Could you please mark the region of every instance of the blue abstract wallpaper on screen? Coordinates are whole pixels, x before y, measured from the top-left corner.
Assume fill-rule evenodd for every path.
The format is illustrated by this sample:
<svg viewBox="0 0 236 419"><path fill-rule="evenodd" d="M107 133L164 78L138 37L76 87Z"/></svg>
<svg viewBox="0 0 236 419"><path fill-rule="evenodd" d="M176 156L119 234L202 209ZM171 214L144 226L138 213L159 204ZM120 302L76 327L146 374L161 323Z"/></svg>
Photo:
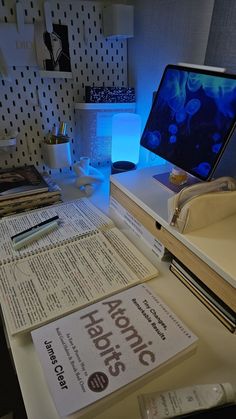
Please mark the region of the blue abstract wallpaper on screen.
<svg viewBox="0 0 236 419"><path fill-rule="evenodd" d="M230 76L223 73L202 72L197 70L183 68L169 65L166 69L163 76L141 139L141 145L179 167L204 180L208 179L220 157L230 136L236 117L236 77Z"/></svg>

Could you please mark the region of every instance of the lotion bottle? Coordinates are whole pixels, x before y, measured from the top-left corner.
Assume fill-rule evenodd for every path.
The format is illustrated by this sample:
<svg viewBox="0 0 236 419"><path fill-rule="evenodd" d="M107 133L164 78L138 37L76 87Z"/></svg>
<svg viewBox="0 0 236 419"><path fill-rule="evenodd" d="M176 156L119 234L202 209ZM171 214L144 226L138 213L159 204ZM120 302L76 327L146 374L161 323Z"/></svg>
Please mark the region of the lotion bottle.
<svg viewBox="0 0 236 419"><path fill-rule="evenodd" d="M205 384L192 386L174 390L167 391L162 393L151 393L142 395L138 397L141 414L143 419L164 419L176 417L192 413L198 411L202 411L217 407L226 404L230 404L235 402L235 393L230 383L224 383L220 384Z"/></svg>

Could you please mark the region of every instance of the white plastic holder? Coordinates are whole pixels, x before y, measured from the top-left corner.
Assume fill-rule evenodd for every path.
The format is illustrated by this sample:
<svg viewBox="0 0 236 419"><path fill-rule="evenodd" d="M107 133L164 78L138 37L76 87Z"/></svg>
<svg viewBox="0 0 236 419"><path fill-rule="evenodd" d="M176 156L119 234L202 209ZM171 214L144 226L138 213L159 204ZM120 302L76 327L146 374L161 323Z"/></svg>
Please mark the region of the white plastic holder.
<svg viewBox="0 0 236 419"><path fill-rule="evenodd" d="M134 6L130 5L120 4L112 4L104 7L102 15L103 29L103 34L106 38L115 39L115 38L122 39L130 38L134 36Z"/></svg>
<svg viewBox="0 0 236 419"><path fill-rule="evenodd" d="M44 156L46 164L51 168L62 168L67 167L71 165L71 157L70 142L69 140L62 143L56 144L44 143L43 146Z"/></svg>
<svg viewBox="0 0 236 419"><path fill-rule="evenodd" d="M44 1L44 15L46 30L47 32L51 33L53 32L53 28L51 16L51 6L49 1Z"/></svg>
<svg viewBox="0 0 236 419"><path fill-rule="evenodd" d="M17 29L19 33L22 33L24 28L24 10L22 4L20 0L17 0L16 3L16 15L17 25Z"/></svg>
<svg viewBox="0 0 236 419"><path fill-rule="evenodd" d="M0 152L8 153L14 151L16 147L16 138L10 138L6 139L1 139L0 142Z"/></svg>

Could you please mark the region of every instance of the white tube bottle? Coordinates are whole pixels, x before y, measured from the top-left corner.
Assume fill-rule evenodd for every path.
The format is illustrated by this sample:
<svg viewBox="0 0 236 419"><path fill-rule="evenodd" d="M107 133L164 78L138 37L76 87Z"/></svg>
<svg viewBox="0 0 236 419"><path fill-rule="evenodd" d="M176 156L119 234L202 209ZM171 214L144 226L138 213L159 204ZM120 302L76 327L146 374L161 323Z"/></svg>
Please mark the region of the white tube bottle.
<svg viewBox="0 0 236 419"><path fill-rule="evenodd" d="M226 404L235 403L235 393L230 383L223 383L221 384L205 384L192 386L174 390L167 391L162 393L157 393L143 394L138 397L141 414L143 419L165 419L187 414L198 411L202 411L220 406Z"/></svg>

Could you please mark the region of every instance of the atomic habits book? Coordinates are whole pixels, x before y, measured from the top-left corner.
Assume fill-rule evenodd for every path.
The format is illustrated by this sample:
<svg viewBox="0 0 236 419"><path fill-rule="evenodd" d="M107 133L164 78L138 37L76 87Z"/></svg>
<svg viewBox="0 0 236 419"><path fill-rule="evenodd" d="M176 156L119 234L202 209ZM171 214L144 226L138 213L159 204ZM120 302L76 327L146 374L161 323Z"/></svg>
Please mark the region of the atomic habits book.
<svg viewBox="0 0 236 419"><path fill-rule="evenodd" d="M164 302L146 285L138 285L107 298L40 328L32 332L32 336L48 386L59 415L65 416L77 411L78 417L91 409L100 407L104 408L106 403L110 404L118 395L123 390L132 385L136 387L145 378L150 380L152 374L156 376L162 372L166 366L170 367L172 361L177 361L195 348L198 339Z"/></svg>

